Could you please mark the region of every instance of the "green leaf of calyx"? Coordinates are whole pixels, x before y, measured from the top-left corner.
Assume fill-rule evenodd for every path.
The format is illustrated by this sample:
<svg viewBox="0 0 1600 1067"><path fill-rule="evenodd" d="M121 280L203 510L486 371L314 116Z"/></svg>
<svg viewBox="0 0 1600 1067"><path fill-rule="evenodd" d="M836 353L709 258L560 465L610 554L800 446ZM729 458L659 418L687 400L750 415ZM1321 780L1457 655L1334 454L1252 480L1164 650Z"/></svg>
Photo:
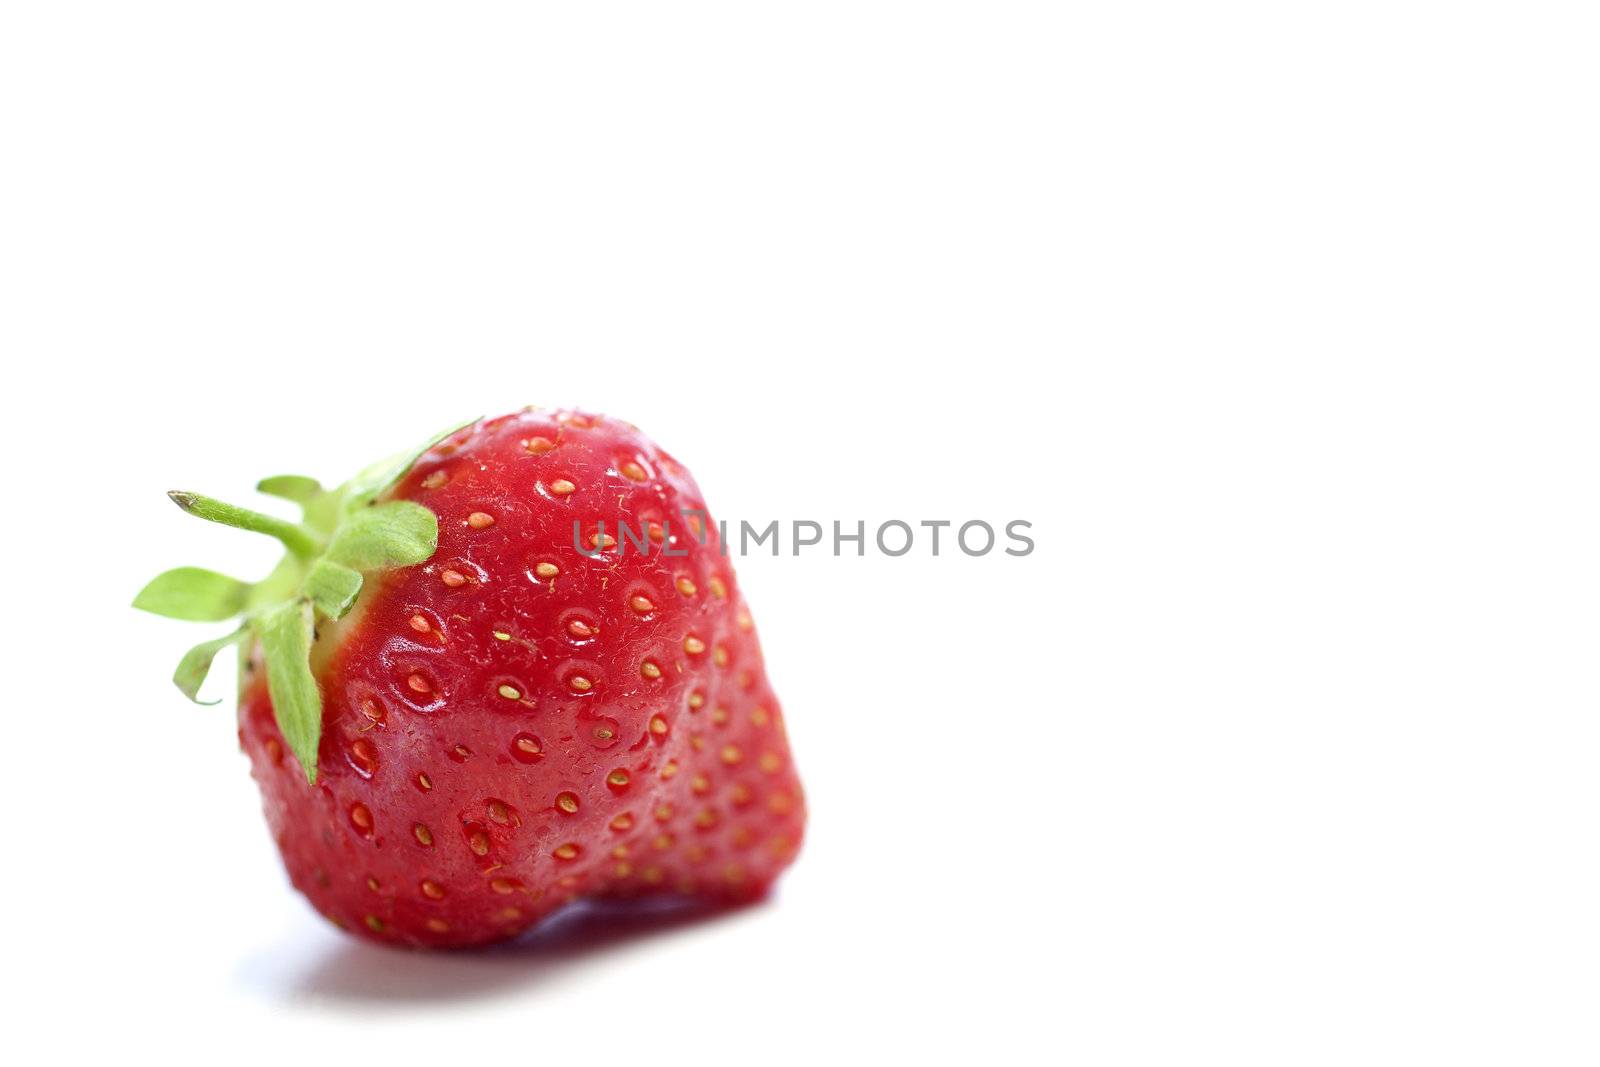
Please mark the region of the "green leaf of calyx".
<svg viewBox="0 0 1600 1067"><path fill-rule="evenodd" d="M263 479L255 486L260 493L303 504L323 493L324 489L316 479L300 475L282 475Z"/></svg>
<svg viewBox="0 0 1600 1067"><path fill-rule="evenodd" d="M251 590L250 584L207 569L195 567L179 567L162 573L148 583L135 597L132 607L166 617L188 621L222 621L233 617L243 610Z"/></svg>
<svg viewBox="0 0 1600 1067"><path fill-rule="evenodd" d="M393 501L349 513L337 530L327 552L326 559L359 571L368 571L413 565L431 557L436 548L438 536L437 517L428 508L410 501Z"/></svg>
<svg viewBox="0 0 1600 1067"><path fill-rule="evenodd" d="M299 503L302 511L302 526L317 534L326 536L337 524L343 497L340 492L327 490L316 479L299 475L281 475L261 480L257 485L258 492Z"/></svg>
<svg viewBox="0 0 1600 1067"><path fill-rule="evenodd" d="M305 589L316 608L332 619L342 618L352 607L363 585L363 577L358 571L323 557L313 565L305 583Z"/></svg>
<svg viewBox="0 0 1600 1067"><path fill-rule="evenodd" d="M346 487L346 508L354 509L370 502L397 483L427 451L459 431L477 422L481 416L460 423L431 437L418 447L367 468L350 481Z"/></svg>
<svg viewBox="0 0 1600 1067"><path fill-rule="evenodd" d="M198 698L198 693L208 674L216 654L224 648L241 640L247 633L247 629L242 627L232 633L219 638L196 645L183 655L173 676L173 683L194 703L208 706L218 704L219 700L203 701Z"/></svg>
<svg viewBox="0 0 1600 1067"><path fill-rule="evenodd" d="M315 784L317 752L322 723L322 706L318 686L310 668L309 655L313 633L313 610L309 601L297 600L274 607L261 618L258 629L266 661L268 686L278 726L306 774L308 783Z"/></svg>
<svg viewBox="0 0 1600 1067"><path fill-rule="evenodd" d="M246 509L198 494L180 491L170 491L168 495L183 510L206 520L275 537L297 558L308 559L315 555L319 547L317 539L305 528L292 522Z"/></svg>

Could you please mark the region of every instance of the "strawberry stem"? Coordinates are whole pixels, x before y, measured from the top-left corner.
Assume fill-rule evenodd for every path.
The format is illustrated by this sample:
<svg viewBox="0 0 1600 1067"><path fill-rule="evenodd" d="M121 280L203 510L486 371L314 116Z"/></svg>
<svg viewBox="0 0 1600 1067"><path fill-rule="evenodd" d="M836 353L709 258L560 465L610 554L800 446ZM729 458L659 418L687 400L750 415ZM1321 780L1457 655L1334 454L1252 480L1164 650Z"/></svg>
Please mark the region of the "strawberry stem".
<svg viewBox="0 0 1600 1067"><path fill-rule="evenodd" d="M210 521L236 528L266 534L279 540L297 559L308 560L317 554L321 547L316 536L298 524L230 504L198 494L171 490L168 495L184 511Z"/></svg>
<svg viewBox="0 0 1600 1067"><path fill-rule="evenodd" d="M473 423L463 423L410 451L371 466L335 489L325 489L314 478L283 474L259 482L259 491L301 504L304 522L296 523L190 492L172 491L167 495L184 511L215 523L275 537L289 552L261 582L245 583L203 568L179 567L159 575L134 598L137 608L180 619L216 621L239 614L242 626L234 633L194 647L182 659L173 680L189 699L195 699L217 652L230 643L237 643L242 664L248 663L258 647L265 660L268 688L278 726L311 783L316 781L316 758L322 723L321 694L310 661L317 615L338 620L353 608L368 575L419 564L433 556L438 544L438 518L429 508L409 500L380 500L429 449ZM250 675L240 671L241 693Z"/></svg>

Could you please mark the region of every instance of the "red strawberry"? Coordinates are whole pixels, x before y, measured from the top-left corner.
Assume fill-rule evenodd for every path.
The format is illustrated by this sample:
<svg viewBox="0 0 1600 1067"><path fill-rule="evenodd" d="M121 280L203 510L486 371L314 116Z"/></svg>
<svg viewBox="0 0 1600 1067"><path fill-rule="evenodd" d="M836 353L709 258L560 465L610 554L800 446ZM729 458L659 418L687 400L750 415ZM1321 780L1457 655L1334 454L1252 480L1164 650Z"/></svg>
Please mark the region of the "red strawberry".
<svg viewBox="0 0 1600 1067"><path fill-rule="evenodd" d="M471 424L423 450L330 491L295 475L265 481L261 490L301 502L306 521L295 525L190 494L172 494L187 511L283 539L291 553L269 578L253 586L192 567L166 573L142 591L135 605L184 619L217 619L244 614L241 631L192 650L174 680L193 697L217 649L237 641L248 655L241 674L240 737L263 793L266 814L293 883L336 925L377 940L460 947L509 938L576 898L679 893L732 902L760 895L795 855L805 822L802 795L751 620L696 485L686 471L634 427L599 415L530 411Z"/></svg>

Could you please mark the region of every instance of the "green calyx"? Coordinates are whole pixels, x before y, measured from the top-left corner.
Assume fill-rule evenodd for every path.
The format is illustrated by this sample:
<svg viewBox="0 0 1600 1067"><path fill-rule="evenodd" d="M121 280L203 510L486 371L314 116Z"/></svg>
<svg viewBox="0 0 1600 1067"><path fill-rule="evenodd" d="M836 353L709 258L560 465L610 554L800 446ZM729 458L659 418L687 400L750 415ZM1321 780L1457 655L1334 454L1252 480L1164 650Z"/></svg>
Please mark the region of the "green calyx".
<svg viewBox="0 0 1600 1067"><path fill-rule="evenodd" d="M266 478L256 486L259 492L299 504L303 516L298 523L188 492L171 492L168 496L186 512L217 523L272 536L284 545L287 555L267 577L252 584L199 567L178 567L158 575L135 596L133 607L175 619L211 622L239 618L236 630L193 647L181 659L172 680L189 699L202 704L197 695L217 653L233 644L239 646L242 665L258 642L265 659L268 685L278 726L312 784L316 779L316 761L322 723L321 696L309 661L317 618L339 620L352 611L368 575L420 563L432 557L437 545L437 518L427 507L408 501L378 501L428 449L471 423L457 425L407 453L375 465L336 489L324 489L316 480L296 474Z"/></svg>

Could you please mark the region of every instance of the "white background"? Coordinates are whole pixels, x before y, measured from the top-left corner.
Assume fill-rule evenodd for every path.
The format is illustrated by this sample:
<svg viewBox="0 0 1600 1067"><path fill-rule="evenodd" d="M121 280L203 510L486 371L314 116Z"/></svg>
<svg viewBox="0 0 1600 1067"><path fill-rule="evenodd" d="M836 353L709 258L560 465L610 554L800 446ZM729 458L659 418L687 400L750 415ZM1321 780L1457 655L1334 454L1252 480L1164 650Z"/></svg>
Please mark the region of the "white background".
<svg viewBox="0 0 1600 1067"><path fill-rule="evenodd" d="M0 20L0 310L5 373L4 970L16 984L3 1041L46 1059L157 1048L172 1062L568 1062L594 1055L664 1064L807 1060L836 1055L1118 1064L1593 1063L1600 1054L1600 863L1596 853L1600 556L1595 378L1600 188L1594 7L1578 3L741 3L717 4L16 3ZM182 517L162 496L177 485L246 501L258 475L301 470L332 480L453 420L533 403L581 405L634 420L694 469L714 509L728 518L1032 520L1032 557L754 558L740 564L813 805L809 844L768 904L709 922L627 933L558 931L510 953L429 957L360 946L320 924L282 878L226 707L193 709L166 682L179 651L215 630L139 616L125 605L147 576L181 562L259 573L275 547Z"/></svg>

